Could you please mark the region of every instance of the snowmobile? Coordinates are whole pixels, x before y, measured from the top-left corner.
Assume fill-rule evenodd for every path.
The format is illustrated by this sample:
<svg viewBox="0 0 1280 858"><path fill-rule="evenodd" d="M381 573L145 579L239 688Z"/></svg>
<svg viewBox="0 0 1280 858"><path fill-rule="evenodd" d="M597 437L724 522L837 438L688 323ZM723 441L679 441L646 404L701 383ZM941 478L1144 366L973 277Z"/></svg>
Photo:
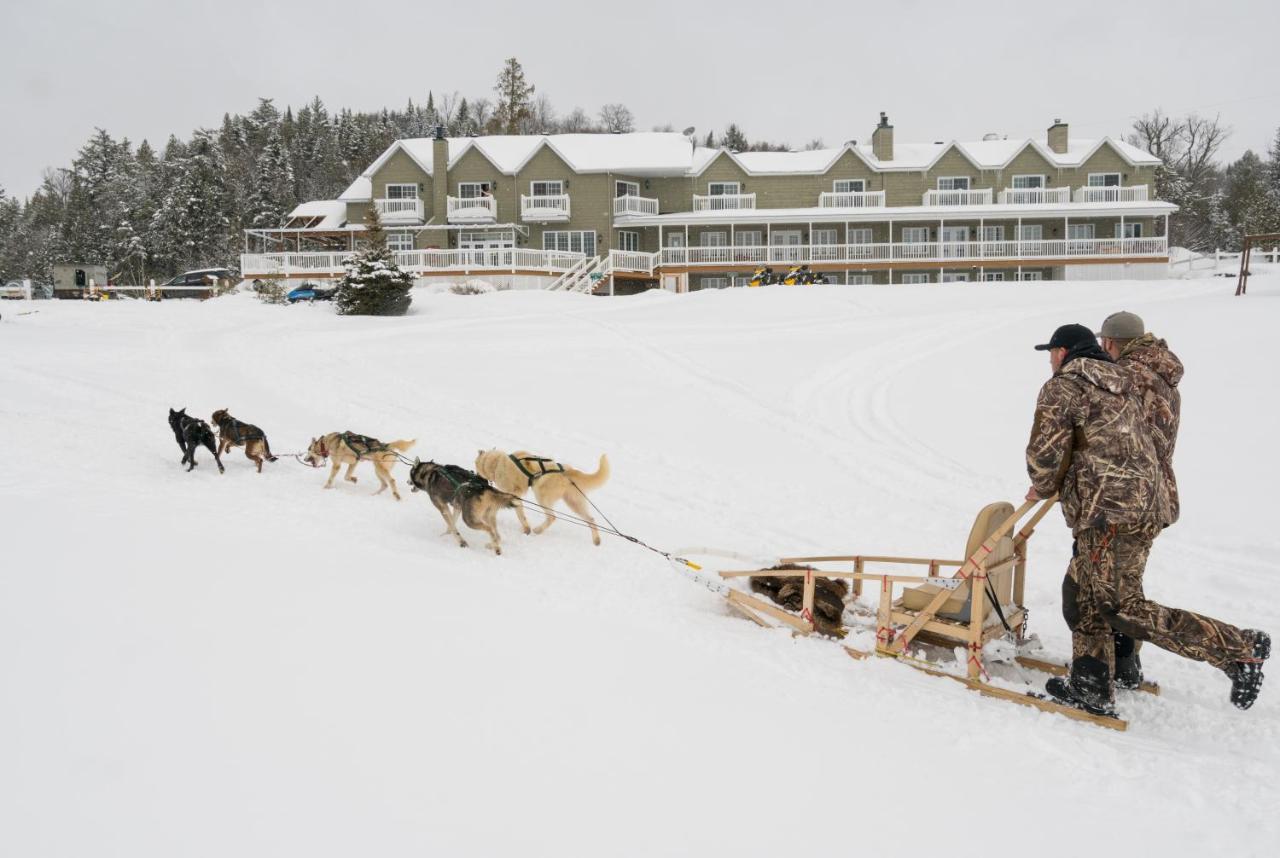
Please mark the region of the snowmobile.
<svg viewBox="0 0 1280 858"><path fill-rule="evenodd" d="M747 285L750 287L756 287L776 284L780 281L775 275L771 267L763 266L756 269Z"/></svg>
<svg viewBox="0 0 1280 858"><path fill-rule="evenodd" d="M782 281L786 285L812 285L818 283L825 284L826 280L823 276L812 272L807 264L797 265L792 267Z"/></svg>

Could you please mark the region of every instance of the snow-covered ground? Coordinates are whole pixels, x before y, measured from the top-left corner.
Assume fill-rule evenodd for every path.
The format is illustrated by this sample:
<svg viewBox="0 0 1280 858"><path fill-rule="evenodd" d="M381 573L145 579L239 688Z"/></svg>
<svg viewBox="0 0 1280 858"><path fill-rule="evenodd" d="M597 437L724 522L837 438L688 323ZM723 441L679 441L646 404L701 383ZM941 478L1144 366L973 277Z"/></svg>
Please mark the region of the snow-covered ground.
<svg viewBox="0 0 1280 858"><path fill-rule="evenodd" d="M727 613L722 600L654 554L614 537L595 549L585 531L565 523L528 538L503 514L504 557L457 547L422 494L371 497L373 473L362 465L359 483L322 492L324 474L284 457L260 475L236 452L220 477L206 450L188 475L164 418L170 405L207 417L220 406L265 428L277 453L301 450L312 435L339 430L418 441L411 454L470 466L479 447L531 448L588 469L608 451L614 477L594 498L618 527L668 551L708 546L754 556L834 552L956 556L979 506L1026 491L1022 452L1048 358L1030 348L1063 322L1097 324L1114 309L1138 311L1188 364L1177 460L1183 519L1156 543L1146 581L1152 597L1277 634L1279 407L1272 347L1280 321L1280 275L1256 276L1242 300L1227 280L1126 283L777 288L609 299L537 292L418 296L409 318L339 319L326 306L266 307L243 295L203 302L0 304L0 856L758 855L944 851L950 855L1275 855L1280 847L1280 666L1251 712L1233 710L1223 674L1147 647L1144 659L1163 696L1121 695L1125 734L992 700L884 660L852 661L834 643L763 630ZM1070 541L1056 510L1033 540L1028 592L1032 629L1058 654L1069 649L1057 604Z"/></svg>

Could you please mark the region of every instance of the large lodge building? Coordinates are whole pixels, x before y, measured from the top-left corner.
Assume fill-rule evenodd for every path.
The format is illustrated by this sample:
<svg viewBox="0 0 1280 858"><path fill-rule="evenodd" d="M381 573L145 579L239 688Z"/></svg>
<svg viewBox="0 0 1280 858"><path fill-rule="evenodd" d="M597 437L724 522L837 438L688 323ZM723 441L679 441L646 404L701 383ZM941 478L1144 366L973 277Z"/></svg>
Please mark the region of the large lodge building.
<svg viewBox="0 0 1280 858"><path fill-rule="evenodd" d="M798 152L740 152L700 147L676 133L525 135L397 140L336 199L298 205L283 229L247 230L242 276L323 279L341 276L343 256L360 247L366 217L376 207L400 265L422 279L483 279L501 286L621 293L654 286L680 291L740 285L761 265L779 270L805 263L834 283L881 284L998 280L1153 278L1164 276L1168 265L1167 221L1176 206L1153 198L1157 158L1123 141L1074 139L1060 120L1050 126L1044 140L988 137L978 142L895 143L893 128L883 113L869 143Z"/></svg>

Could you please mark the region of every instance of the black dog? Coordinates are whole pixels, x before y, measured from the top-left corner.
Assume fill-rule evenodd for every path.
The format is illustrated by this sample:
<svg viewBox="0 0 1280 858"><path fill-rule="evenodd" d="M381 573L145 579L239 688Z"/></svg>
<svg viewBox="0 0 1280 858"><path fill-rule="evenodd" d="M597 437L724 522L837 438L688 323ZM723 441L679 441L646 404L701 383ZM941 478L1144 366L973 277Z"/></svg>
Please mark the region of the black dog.
<svg viewBox="0 0 1280 858"><path fill-rule="evenodd" d="M214 435L209 425L202 420L185 414L185 408L178 411L169 408L169 424L174 433L176 440L183 452L182 463L189 464L188 472L198 465L194 458L197 446L203 445L213 454L220 473L224 473L225 469L221 462Z"/></svg>

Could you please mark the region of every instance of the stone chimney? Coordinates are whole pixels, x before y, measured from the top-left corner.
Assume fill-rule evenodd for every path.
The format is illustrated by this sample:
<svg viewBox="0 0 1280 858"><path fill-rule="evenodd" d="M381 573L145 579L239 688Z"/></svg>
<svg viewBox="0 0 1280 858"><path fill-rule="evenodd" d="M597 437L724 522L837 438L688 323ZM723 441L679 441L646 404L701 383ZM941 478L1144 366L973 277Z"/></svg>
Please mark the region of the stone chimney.
<svg viewBox="0 0 1280 858"><path fill-rule="evenodd" d="M880 115L880 120L872 135L872 147L874 157L880 161L893 161L893 126L889 124L886 113L882 111Z"/></svg>
<svg viewBox="0 0 1280 858"><path fill-rule="evenodd" d="M1047 139L1048 147L1053 153L1064 154L1068 151L1068 125L1055 117L1054 124L1049 127L1047 131Z"/></svg>
<svg viewBox="0 0 1280 858"><path fill-rule="evenodd" d="M432 217L440 223L447 223L448 166L448 143L443 125L438 125L434 128L432 155Z"/></svg>

